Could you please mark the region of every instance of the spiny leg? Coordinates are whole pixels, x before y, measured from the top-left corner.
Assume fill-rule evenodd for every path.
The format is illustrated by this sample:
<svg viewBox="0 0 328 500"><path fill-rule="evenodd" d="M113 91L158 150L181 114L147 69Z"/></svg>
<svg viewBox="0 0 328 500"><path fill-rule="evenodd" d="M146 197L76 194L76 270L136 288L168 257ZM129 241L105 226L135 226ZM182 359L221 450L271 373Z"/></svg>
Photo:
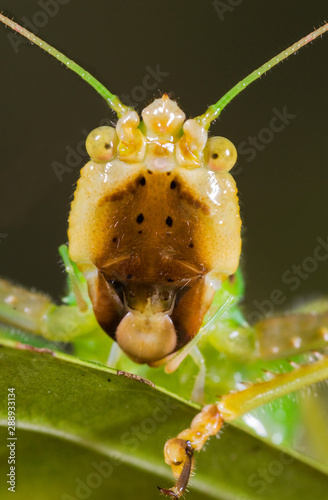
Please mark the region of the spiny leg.
<svg viewBox="0 0 328 500"><path fill-rule="evenodd" d="M221 320L216 324L209 342L219 351L224 353L229 357L246 361L253 361L257 359L265 359L284 358L313 350L321 349L327 345L328 339L328 299L320 299L305 306L301 309L292 313L266 318L251 326L246 323L232 326Z"/></svg>
<svg viewBox="0 0 328 500"><path fill-rule="evenodd" d="M177 437L165 442L164 455L166 463L171 466L173 474L177 481L171 489L159 489L162 493L175 498L180 498L185 491L188 484L193 464L191 460L194 451L200 451L209 437L218 433L224 422L230 422L236 418L262 405L270 402L277 398L328 378L328 356L318 355L321 359L310 365L299 366L290 372L277 375L271 380L254 384L243 391L235 392L223 396L217 404L205 406L200 413L196 415L191 424L190 428L183 430Z"/></svg>
<svg viewBox="0 0 328 500"><path fill-rule="evenodd" d="M50 340L58 342L69 342L82 335L89 334L99 328L94 317L91 304L88 298L86 286L82 276L69 258L66 245L62 245L59 250L69 277L69 289L68 304L55 305L46 294L29 290L21 286L15 285L8 281L0 279L0 321L25 331L29 331Z"/></svg>
<svg viewBox="0 0 328 500"><path fill-rule="evenodd" d="M224 302L207 324L203 326L195 337L175 355L168 356L165 366L165 373L173 373L180 365L185 358L190 355L199 370L197 375L195 381L191 397L192 400L202 404L204 401L204 395L206 372L205 360L201 352L198 347L198 343L206 337L210 332L208 326L230 308L236 299L234 296L228 296Z"/></svg>
<svg viewBox="0 0 328 500"><path fill-rule="evenodd" d="M258 344L258 355L262 358L279 358L298 354L298 353L322 348L326 346L328 341L328 305L327 301L320 300L307 306L307 311L303 309L304 312L284 315L280 316L267 318L258 323L254 327Z"/></svg>
<svg viewBox="0 0 328 500"><path fill-rule="evenodd" d="M250 327L245 321L235 327L227 324L222 316L233 304L237 298L229 296L214 315L216 335L209 338L209 342L214 344L216 349L237 360L252 361L259 359L265 359L282 358L325 347L328 340L328 300L321 299L302 307L299 313L288 314L267 318ZM201 402L204 390L205 372L205 366L202 355L197 346L199 342L212 333L211 328L212 318L209 323L202 327L198 334L180 351L175 355L168 357L165 368L166 373L171 373L177 369L186 356L190 355L199 369L192 395L192 401Z"/></svg>
<svg viewBox="0 0 328 500"><path fill-rule="evenodd" d="M189 481L193 466L193 455L194 451L200 451L209 437L218 433L222 427L224 422L216 405L207 405L194 418L191 423L190 428L183 430L178 436L167 441L164 448L164 452L165 462L171 466L173 475L177 481L175 485L170 489L158 488L162 493L175 498L179 498L186 490Z"/></svg>
<svg viewBox="0 0 328 500"><path fill-rule="evenodd" d="M31 291L23 287L14 285L6 280L0 280L0 322L4 323L25 331L29 331L35 334L43 336L44 338L58 342L68 342L73 340L77 337L89 333L96 328L96 324L92 310L88 309L82 312L76 305L57 305L53 303L47 295L37 292Z"/></svg>

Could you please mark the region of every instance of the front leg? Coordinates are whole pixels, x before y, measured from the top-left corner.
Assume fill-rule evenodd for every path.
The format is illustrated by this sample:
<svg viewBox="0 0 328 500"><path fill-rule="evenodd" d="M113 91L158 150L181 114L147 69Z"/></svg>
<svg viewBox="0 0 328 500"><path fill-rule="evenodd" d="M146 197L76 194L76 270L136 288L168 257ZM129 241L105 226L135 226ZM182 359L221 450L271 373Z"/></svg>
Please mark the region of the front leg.
<svg viewBox="0 0 328 500"><path fill-rule="evenodd" d="M225 422L230 422L236 418L266 403L307 386L319 382L328 378L328 356L318 355L320 359L316 362L310 365L299 366L290 372L277 375L271 380L257 383L242 391L233 392L222 397L218 403L205 406L200 413L195 416L189 428L184 430L177 437L165 442L164 455L166 463L171 466L173 474L177 481L175 485L170 489L159 488L162 493L175 498L180 498L186 490L193 467L193 455L195 451L200 451L209 437L218 433Z"/></svg>
<svg viewBox="0 0 328 500"><path fill-rule="evenodd" d="M31 332L56 342L70 342L83 335L89 334L100 329L95 319L90 301L88 297L85 280L69 257L66 245L62 245L59 249L69 280L69 296L65 300L67 304L56 305L46 294L27 289L21 286L17 286L6 280L0 279L0 321L22 330Z"/></svg>
<svg viewBox="0 0 328 500"><path fill-rule="evenodd" d="M31 291L23 287L14 285L8 281L0 279L0 321L24 331L28 331L34 334L40 335L49 340L57 342L70 342L82 335L87 334L98 328L91 308L82 311L75 305L55 305L48 296L39 292Z"/></svg>
<svg viewBox="0 0 328 500"><path fill-rule="evenodd" d="M256 333L259 351L258 354L262 359L279 358L293 355L311 350L321 349L327 345L328 337L328 303L327 299L322 299L311 303L294 313L278 316L269 317L256 324L254 328Z"/></svg>
<svg viewBox="0 0 328 500"><path fill-rule="evenodd" d="M242 317L238 324L232 324L223 318L216 322L215 328L208 341L215 347L217 351L225 353L229 358L240 359L244 361L254 361L258 359L279 359L297 355L301 353L324 348L328 341L328 299L322 299L312 302L291 313L283 314L266 318L250 326Z"/></svg>

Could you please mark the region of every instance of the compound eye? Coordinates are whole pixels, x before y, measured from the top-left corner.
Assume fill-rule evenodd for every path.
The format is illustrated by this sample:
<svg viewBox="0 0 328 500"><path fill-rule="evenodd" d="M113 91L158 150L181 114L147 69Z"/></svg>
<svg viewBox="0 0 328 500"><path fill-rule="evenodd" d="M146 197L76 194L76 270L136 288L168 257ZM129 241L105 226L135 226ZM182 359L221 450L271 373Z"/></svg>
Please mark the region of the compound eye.
<svg viewBox="0 0 328 500"><path fill-rule="evenodd" d="M206 166L211 170L221 172L227 172L235 165L237 158L237 151L235 147L232 142L227 139L223 137L217 136L219 137L212 137L207 141L206 146L204 151L205 161Z"/></svg>
<svg viewBox="0 0 328 500"><path fill-rule="evenodd" d="M91 131L86 140L86 148L89 155L91 159L97 162L104 162L108 161L114 157L116 153L118 142L118 138L115 129L111 127L107 126L101 126Z"/></svg>

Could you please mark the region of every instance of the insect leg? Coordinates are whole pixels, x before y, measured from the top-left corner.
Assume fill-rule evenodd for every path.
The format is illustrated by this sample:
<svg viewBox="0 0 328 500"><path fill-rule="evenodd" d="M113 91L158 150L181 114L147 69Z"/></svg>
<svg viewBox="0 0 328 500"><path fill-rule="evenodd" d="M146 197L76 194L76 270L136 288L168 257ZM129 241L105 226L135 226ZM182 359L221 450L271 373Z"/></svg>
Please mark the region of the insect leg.
<svg viewBox="0 0 328 500"><path fill-rule="evenodd" d="M206 338L204 337L210 333L210 331L208 328L209 322L206 326L201 328L195 337L175 355L169 357L167 362L165 366L165 372L170 373L174 372L180 365L187 355L191 355L193 349L196 347L200 340ZM235 297L229 295L216 313L214 317L218 318L225 312L226 312L235 301ZM195 359L194 357L194 361L198 364Z"/></svg>
<svg viewBox="0 0 328 500"><path fill-rule="evenodd" d="M91 332L96 328L98 328L91 309L81 312L79 308L75 305L55 305L47 295L14 285L6 280L0 280L0 321L26 331L41 335L47 339L62 342L71 341L77 337Z"/></svg>
<svg viewBox="0 0 328 500"><path fill-rule="evenodd" d="M168 440L165 445L164 452L165 462L171 466L173 475L177 481L175 485L170 489L165 489L159 488L162 493L175 498L180 498L186 490L189 481L193 466L193 455L194 451L200 451L209 437L218 433L224 422L216 405L207 405L194 418L191 423L190 428L184 430L175 438Z"/></svg>
<svg viewBox="0 0 328 500"><path fill-rule="evenodd" d="M254 326L258 347L258 356L262 358L270 358L285 357L289 355L294 355L298 353L315 349L319 349L326 346L328 341L328 304L322 301L310 305L307 312L303 312L267 318L256 324Z"/></svg>
<svg viewBox="0 0 328 500"><path fill-rule="evenodd" d="M189 467L190 458L194 451L200 451L209 437L218 433L224 422L230 422L236 418L266 403L307 386L324 380L328 378L328 356L319 355L319 360L312 364L300 366L287 373L279 374L270 380L254 384L242 391L233 392L222 397L218 404L205 406L200 413L195 416L190 427L181 432L177 437L166 442L164 449L165 462L172 467L172 472L177 481L176 485L170 489L160 489L163 494L179 499L186 489L191 474L187 476L186 471Z"/></svg>
<svg viewBox="0 0 328 500"><path fill-rule="evenodd" d="M328 299L320 299L290 313L266 318L253 325L248 325L246 321L242 320L239 325L231 325L223 319L218 321L212 331L208 341L220 352L224 353L229 357L246 361L253 361L258 358L265 359L284 358L313 350L317 350L327 346L328 338Z"/></svg>

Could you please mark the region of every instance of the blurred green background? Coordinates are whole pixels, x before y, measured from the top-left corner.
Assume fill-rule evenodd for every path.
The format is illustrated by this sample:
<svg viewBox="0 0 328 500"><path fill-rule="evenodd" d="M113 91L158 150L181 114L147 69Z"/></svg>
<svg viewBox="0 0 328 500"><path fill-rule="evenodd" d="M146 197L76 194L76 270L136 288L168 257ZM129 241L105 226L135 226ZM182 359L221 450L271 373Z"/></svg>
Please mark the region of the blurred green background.
<svg viewBox="0 0 328 500"><path fill-rule="evenodd" d="M66 0L58 8L58 14L46 14L43 1L2 0L0 9L20 22L34 24L40 36L89 70L113 92L137 97L139 110L164 92L177 99L188 118L200 114L244 76L320 24L328 18L327 1L291 1L229 0L216 2L217 11L212 1L178 0L88 1ZM273 289L281 289L284 299L277 309L299 303L300 299L327 293L328 261L320 262L316 270L305 274L295 291L281 276L295 265L303 265L304 259L313 256L317 236L327 241L328 141L327 107L328 69L328 35L285 62L251 86L230 105L211 129L212 134L228 136L238 147L252 136L270 137L262 130L268 127L275 109L282 112L284 108L296 117L259 150L251 162L249 153L240 154L236 177L240 193L244 240L242 262L247 284L245 303L249 314L259 311L255 303L268 299ZM56 247L66 241L67 218L75 184L87 156L79 155L71 171L64 173L60 183L54 172L53 161L66 165L67 146L75 150L85 136L82 130L91 131L103 119L116 120L102 99L77 77L40 51L14 39L15 51L8 37L10 31L0 27L1 79L0 172L0 275L46 291L58 298L63 290L64 279ZM143 91L140 87L149 67L155 69L157 65L167 74L153 91Z"/></svg>

